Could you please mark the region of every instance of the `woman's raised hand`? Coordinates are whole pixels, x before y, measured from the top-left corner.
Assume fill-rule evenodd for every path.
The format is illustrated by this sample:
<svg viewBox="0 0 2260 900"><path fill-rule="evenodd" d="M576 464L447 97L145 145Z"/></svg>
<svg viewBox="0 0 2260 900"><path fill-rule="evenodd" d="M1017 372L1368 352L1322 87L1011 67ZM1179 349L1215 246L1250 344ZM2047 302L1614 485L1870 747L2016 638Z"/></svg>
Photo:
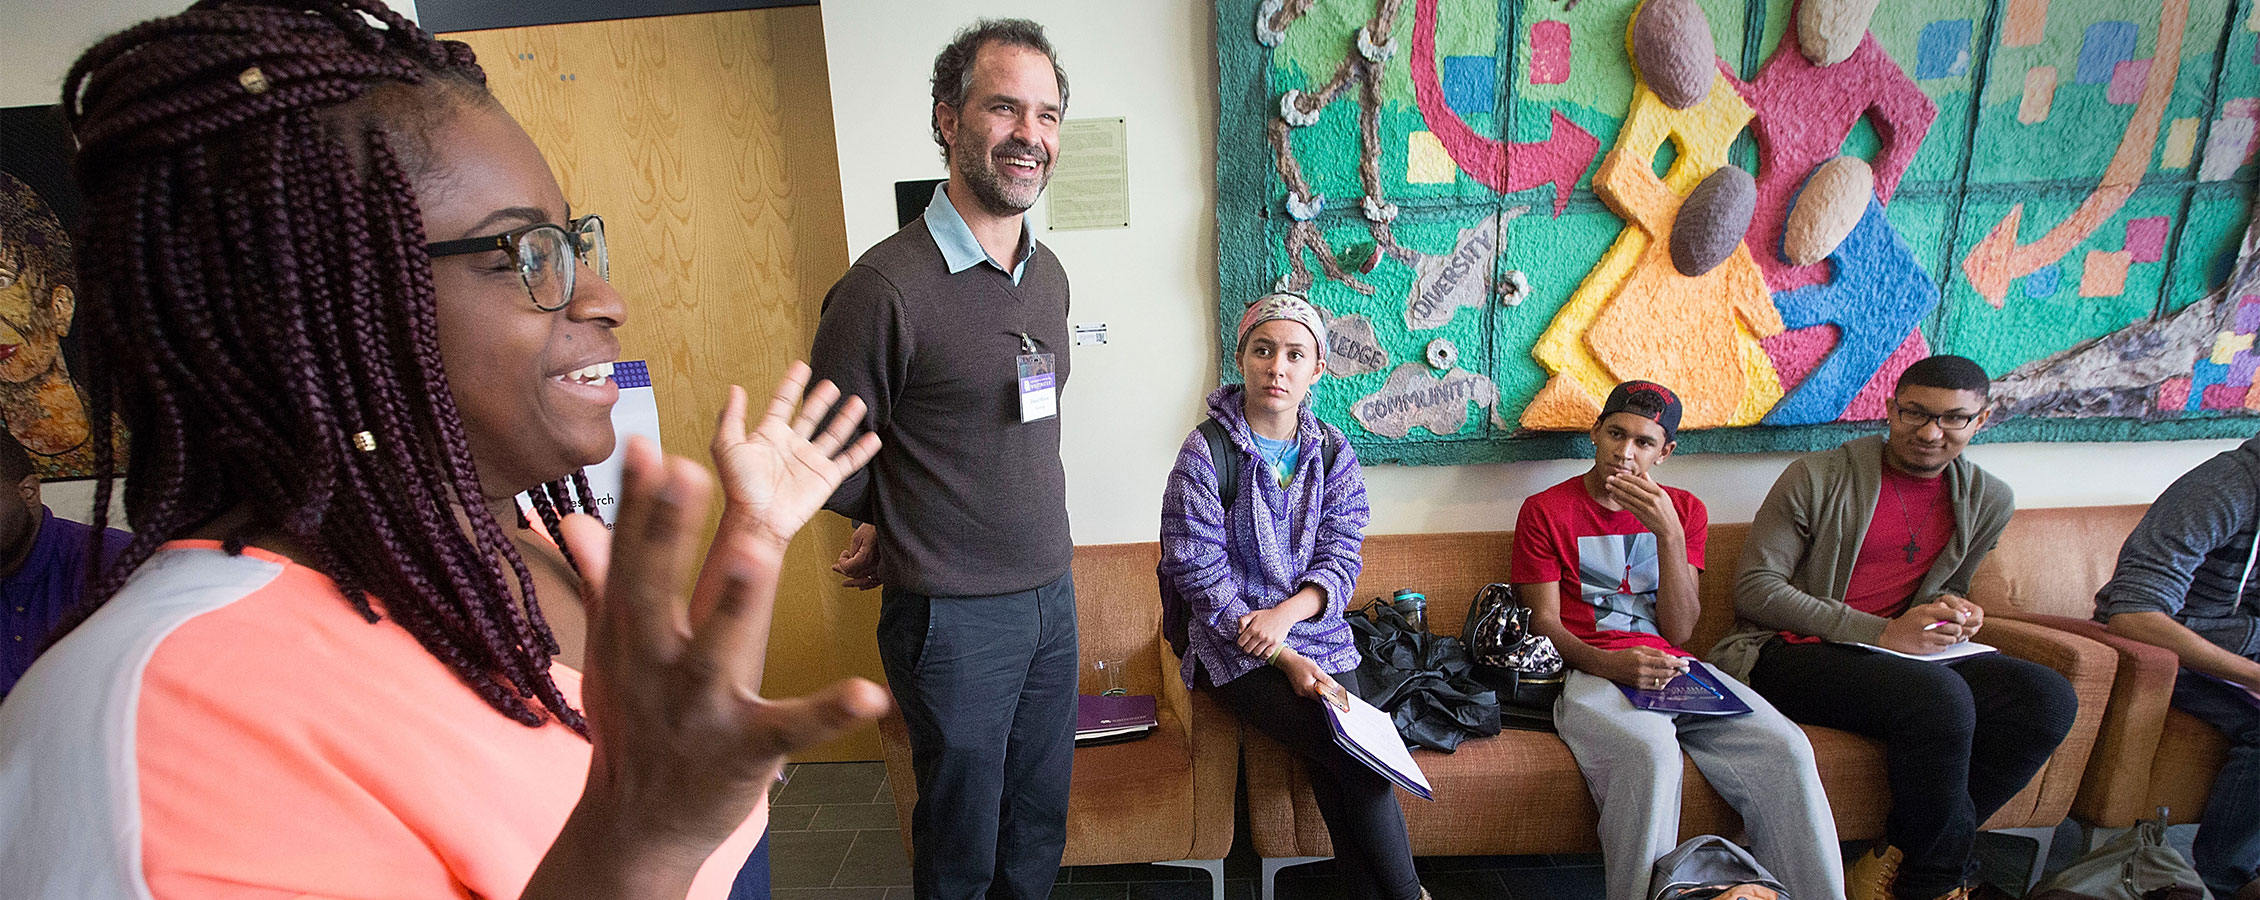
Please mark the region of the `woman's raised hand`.
<svg viewBox="0 0 2260 900"><path fill-rule="evenodd" d="M726 495L724 530L746 530L782 548L847 477L867 463L879 448L879 437L868 432L856 438L866 408L861 398L850 396L841 403L838 389L828 379L809 389L810 368L796 360L778 385L762 418L749 432L746 426L747 395L734 384L719 418L710 449Z"/></svg>
<svg viewBox="0 0 2260 900"><path fill-rule="evenodd" d="M759 693L771 617L788 529L778 541L760 530L724 531L707 551L702 582L716 585L710 605L693 625L687 591L713 486L712 477L689 459L662 457L651 443L637 438L629 443L615 529L580 514L565 519L564 536L580 564L590 627L582 700L594 753L582 798L526 890L525 897L681 897L705 859L764 803L768 789L789 754L831 739L883 713L889 700L878 685L851 677L805 697L772 700ZM769 479L768 509L803 522L830 489L814 487L807 473ZM850 465L810 465L797 451L779 456L833 484L870 454L866 451ZM780 442L768 427L781 416L775 405L750 443Z"/></svg>

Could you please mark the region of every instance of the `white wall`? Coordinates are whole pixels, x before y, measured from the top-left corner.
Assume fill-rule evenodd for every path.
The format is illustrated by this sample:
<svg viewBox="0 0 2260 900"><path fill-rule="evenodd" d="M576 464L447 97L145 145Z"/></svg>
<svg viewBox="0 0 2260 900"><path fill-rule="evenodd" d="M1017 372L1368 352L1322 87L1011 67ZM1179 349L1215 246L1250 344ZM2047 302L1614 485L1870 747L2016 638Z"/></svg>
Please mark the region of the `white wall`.
<svg viewBox="0 0 2260 900"><path fill-rule="evenodd" d="M78 56L101 38L146 20L176 13L188 8L190 0L0 0L0 107L51 104L59 101L62 79ZM384 0L390 6L413 20L416 16L415 0Z"/></svg>
<svg viewBox="0 0 2260 900"><path fill-rule="evenodd" d="M59 100L62 80L77 57L101 38L143 21L179 12L187 7L190 0L0 0L0 107L56 104ZM43 488L43 500L58 516L83 521L90 518L94 493L92 481L50 483ZM122 484L114 495L112 522L122 528L125 521ZM387 4L412 19L416 16L414 0L386 0Z"/></svg>
<svg viewBox="0 0 2260 900"><path fill-rule="evenodd" d="M1026 16L1044 24L1072 81L1069 118L1122 116L1128 120L1132 227L1055 233L1037 233L1062 259L1074 283L1072 322L1107 322L1112 343L1076 349L1072 382L1065 398L1065 455L1075 541L1086 544L1154 540L1162 485L1177 446L1203 409L1202 398L1216 384L1214 166L1217 95L1212 4L1201 0L1142 0L1136 3L1009 0L822 0L850 253L858 254L895 230L892 182L945 174L928 133L928 81L933 56L956 29L981 16ZM2011 483L2025 507L2148 502L2180 473L2235 441L2165 443L1985 445L1971 449L1971 458ZM1547 461L1449 467L1373 466L1366 471L1377 533L1510 529L1522 498L1584 469L1579 461ZM1716 522L1748 521L1790 454L1686 456L1664 464L1662 477L1705 498Z"/></svg>

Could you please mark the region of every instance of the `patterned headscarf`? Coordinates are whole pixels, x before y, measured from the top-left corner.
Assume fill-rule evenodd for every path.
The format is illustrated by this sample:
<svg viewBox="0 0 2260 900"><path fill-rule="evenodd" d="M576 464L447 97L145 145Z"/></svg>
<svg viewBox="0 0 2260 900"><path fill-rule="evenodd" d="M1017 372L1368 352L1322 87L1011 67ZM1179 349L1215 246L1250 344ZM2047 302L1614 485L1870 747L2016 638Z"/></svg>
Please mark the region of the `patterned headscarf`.
<svg viewBox="0 0 2260 900"><path fill-rule="evenodd" d="M1317 341L1313 351L1324 357L1327 344L1326 327L1319 311L1305 297L1290 293L1275 293L1263 297L1247 308L1240 320L1237 330L1237 350L1244 350L1249 335L1254 328L1267 321L1282 319L1295 321L1307 327Z"/></svg>

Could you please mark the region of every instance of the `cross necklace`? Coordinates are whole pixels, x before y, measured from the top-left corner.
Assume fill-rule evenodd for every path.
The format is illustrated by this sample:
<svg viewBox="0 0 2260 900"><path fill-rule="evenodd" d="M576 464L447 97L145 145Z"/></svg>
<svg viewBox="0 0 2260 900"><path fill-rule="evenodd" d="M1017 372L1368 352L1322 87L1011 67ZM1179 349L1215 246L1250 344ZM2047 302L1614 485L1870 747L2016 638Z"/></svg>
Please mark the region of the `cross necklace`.
<svg viewBox="0 0 2260 900"><path fill-rule="evenodd" d="M1910 513L1896 479L1887 478L1902 515L1902 519L1908 533L1907 543L1901 548L1905 554L1905 561L1910 564L1914 563L1922 548L1917 540L1918 530L1917 525ZM1935 510L1938 498L1935 494L1930 506L1926 508L1925 522Z"/></svg>

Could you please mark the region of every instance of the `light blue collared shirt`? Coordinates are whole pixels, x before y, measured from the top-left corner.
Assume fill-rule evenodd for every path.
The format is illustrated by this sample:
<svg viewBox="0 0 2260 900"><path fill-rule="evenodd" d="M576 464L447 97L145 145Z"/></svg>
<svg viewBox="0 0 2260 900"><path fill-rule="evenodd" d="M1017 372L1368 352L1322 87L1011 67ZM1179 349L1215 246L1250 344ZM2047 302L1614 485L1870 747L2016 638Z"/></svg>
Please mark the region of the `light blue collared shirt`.
<svg viewBox="0 0 2260 900"><path fill-rule="evenodd" d="M1007 271L1004 265L988 255L947 196L945 183L936 187L933 198L923 214L924 220L951 274L957 274L985 261L1000 271ZM1015 285L1020 283L1034 244L1031 227L1023 217L1017 265L1007 272Z"/></svg>

